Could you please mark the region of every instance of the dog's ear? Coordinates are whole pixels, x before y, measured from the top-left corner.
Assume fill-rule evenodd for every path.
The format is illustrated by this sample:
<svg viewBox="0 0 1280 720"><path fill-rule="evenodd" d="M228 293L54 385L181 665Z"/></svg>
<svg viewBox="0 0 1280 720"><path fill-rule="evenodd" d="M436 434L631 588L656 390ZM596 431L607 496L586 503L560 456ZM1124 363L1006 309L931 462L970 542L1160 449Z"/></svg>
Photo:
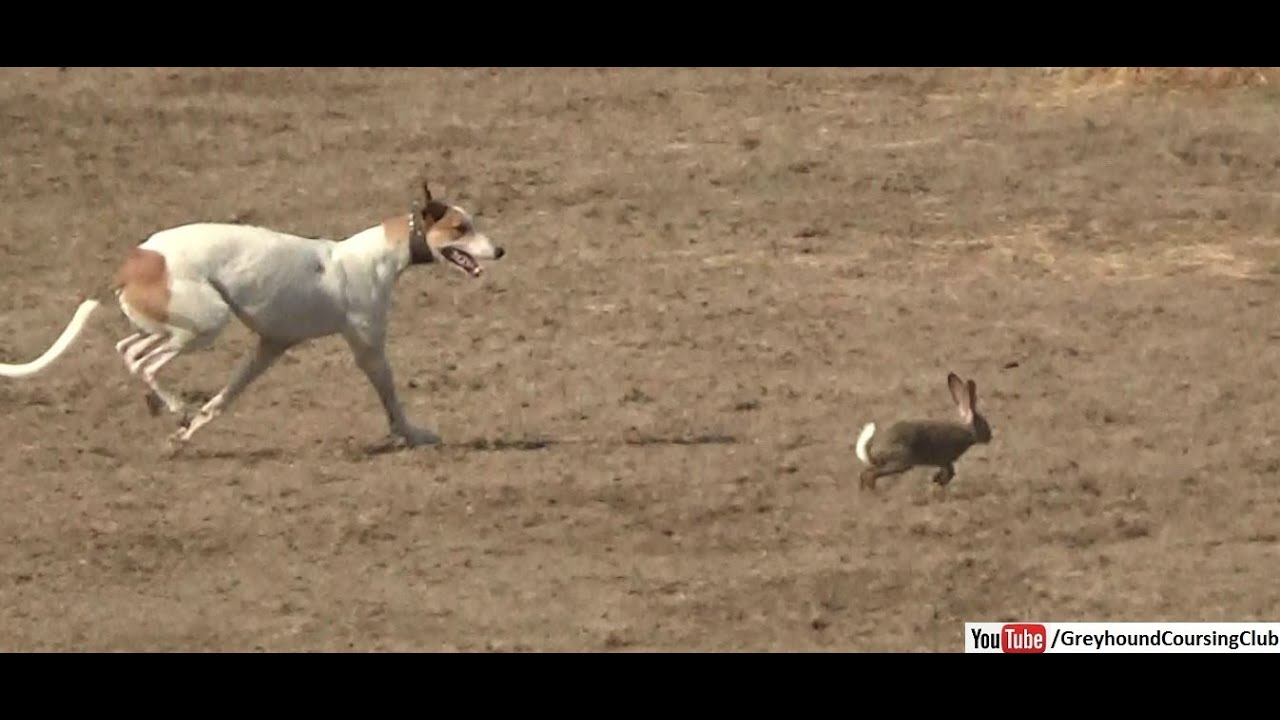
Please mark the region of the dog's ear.
<svg viewBox="0 0 1280 720"><path fill-rule="evenodd" d="M440 221L450 209L447 204L435 199L429 187L429 182L424 171L421 183L422 194L420 207L424 218L430 225Z"/></svg>
<svg viewBox="0 0 1280 720"><path fill-rule="evenodd" d="M431 225L440 221L450 209L448 205L437 200L429 200L423 208L424 218L429 218Z"/></svg>

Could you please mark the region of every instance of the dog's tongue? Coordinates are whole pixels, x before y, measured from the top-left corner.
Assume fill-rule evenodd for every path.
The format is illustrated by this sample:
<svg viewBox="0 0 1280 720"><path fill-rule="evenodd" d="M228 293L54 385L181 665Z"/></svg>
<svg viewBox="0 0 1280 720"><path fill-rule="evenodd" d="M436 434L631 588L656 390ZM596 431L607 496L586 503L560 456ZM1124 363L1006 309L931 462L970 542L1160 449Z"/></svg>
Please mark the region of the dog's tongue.
<svg viewBox="0 0 1280 720"><path fill-rule="evenodd" d="M464 251L454 247L448 247L441 250L441 253L444 258L460 270L472 277L478 277L482 271L480 266L474 257Z"/></svg>

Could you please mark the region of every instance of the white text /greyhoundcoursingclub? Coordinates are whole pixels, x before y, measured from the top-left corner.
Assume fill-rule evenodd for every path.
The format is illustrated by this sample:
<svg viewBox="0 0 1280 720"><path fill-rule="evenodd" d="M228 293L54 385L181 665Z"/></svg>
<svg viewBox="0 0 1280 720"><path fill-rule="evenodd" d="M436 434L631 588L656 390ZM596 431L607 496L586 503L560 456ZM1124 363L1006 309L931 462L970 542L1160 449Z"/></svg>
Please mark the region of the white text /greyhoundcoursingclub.
<svg viewBox="0 0 1280 720"><path fill-rule="evenodd" d="M1244 647L1280 647L1280 636L1273 631L1261 632L1250 630L1232 633L1211 632L1207 633L1191 633L1168 630L1158 632L1126 633L1115 633L1108 630L1101 633L1082 633L1069 630L1061 630L1055 633L1052 646L1075 647L1154 647L1159 646L1182 647L1224 647L1234 650Z"/></svg>

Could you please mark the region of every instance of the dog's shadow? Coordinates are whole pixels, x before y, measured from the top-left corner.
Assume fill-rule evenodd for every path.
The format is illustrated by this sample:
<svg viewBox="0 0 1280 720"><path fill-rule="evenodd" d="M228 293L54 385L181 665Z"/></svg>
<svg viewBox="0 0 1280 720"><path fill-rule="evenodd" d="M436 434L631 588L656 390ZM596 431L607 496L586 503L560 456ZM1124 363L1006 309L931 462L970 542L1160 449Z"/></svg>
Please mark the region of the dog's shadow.
<svg viewBox="0 0 1280 720"><path fill-rule="evenodd" d="M738 444L740 439L732 435L708 433L702 434L673 436L639 435L614 438L550 437L502 438L478 438L455 442L443 442L434 445L414 447L397 438L387 438L372 444L360 444L348 441L344 455L351 460L400 453L445 452L523 452L545 450L560 446L644 446L675 445L692 446ZM280 460L288 454L280 448L262 448L254 450L192 448L184 444L166 448L161 454L168 459L183 457L189 460L220 460L235 459L253 464L261 461Z"/></svg>
<svg viewBox="0 0 1280 720"><path fill-rule="evenodd" d="M445 442L425 447L412 447L394 438L363 447L363 454L370 456L403 452L460 450L489 452L532 451L548 449L556 446L579 445L596 445L600 446L619 445L642 446L665 445L684 445L689 446L723 444L736 444L741 441L733 435L709 433L683 436L666 436L640 435L618 438L589 438L571 437L561 438L543 437L521 438L478 438L456 442Z"/></svg>
<svg viewBox="0 0 1280 720"><path fill-rule="evenodd" d="M288 456L288 452L282 448L272 447L253 449L215 449L200 447L194 447L186 443L176 443L170 440L155 450L156 457L165 461L209 461L234 460L248 467L254 466L261 462L285 460Z"/></svg>
<svg viewBox="0 0 1280 720"><path fill-rule="evenodd" d="M164 457L173 458L180 456L195 460L219 460L234 459L254 463L266 460L278 460L285 457L285 451L278 448L262 448L254 450L216 450L181 447L179 448L165 448Z"/></svg>

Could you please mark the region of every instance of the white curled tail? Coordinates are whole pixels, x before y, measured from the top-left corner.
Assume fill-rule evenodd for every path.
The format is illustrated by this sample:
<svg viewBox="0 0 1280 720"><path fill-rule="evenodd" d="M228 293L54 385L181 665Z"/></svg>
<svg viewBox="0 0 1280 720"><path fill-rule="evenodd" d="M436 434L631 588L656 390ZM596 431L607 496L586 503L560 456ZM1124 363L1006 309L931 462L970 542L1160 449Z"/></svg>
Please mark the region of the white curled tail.
<svg viewBox="0 0 1280 720"><path fill-rule="evenodd" d="M867 451L868 444L875 432L876 428L874 422L868 422L863 428L857 440L856 447L856 453L858 458L865 464L870 464L870 460Z"/></svg>
<svg viewBox="0 0 1280 720"><path fill-rule="evenodd" d="M100 303L97 299L88 299L81 303L63 332L48 350L35 360L24 364L0 364L0 376L8 378L24 378L40 373L60 357L79 336L93 311L99 307Z"/></svg>

